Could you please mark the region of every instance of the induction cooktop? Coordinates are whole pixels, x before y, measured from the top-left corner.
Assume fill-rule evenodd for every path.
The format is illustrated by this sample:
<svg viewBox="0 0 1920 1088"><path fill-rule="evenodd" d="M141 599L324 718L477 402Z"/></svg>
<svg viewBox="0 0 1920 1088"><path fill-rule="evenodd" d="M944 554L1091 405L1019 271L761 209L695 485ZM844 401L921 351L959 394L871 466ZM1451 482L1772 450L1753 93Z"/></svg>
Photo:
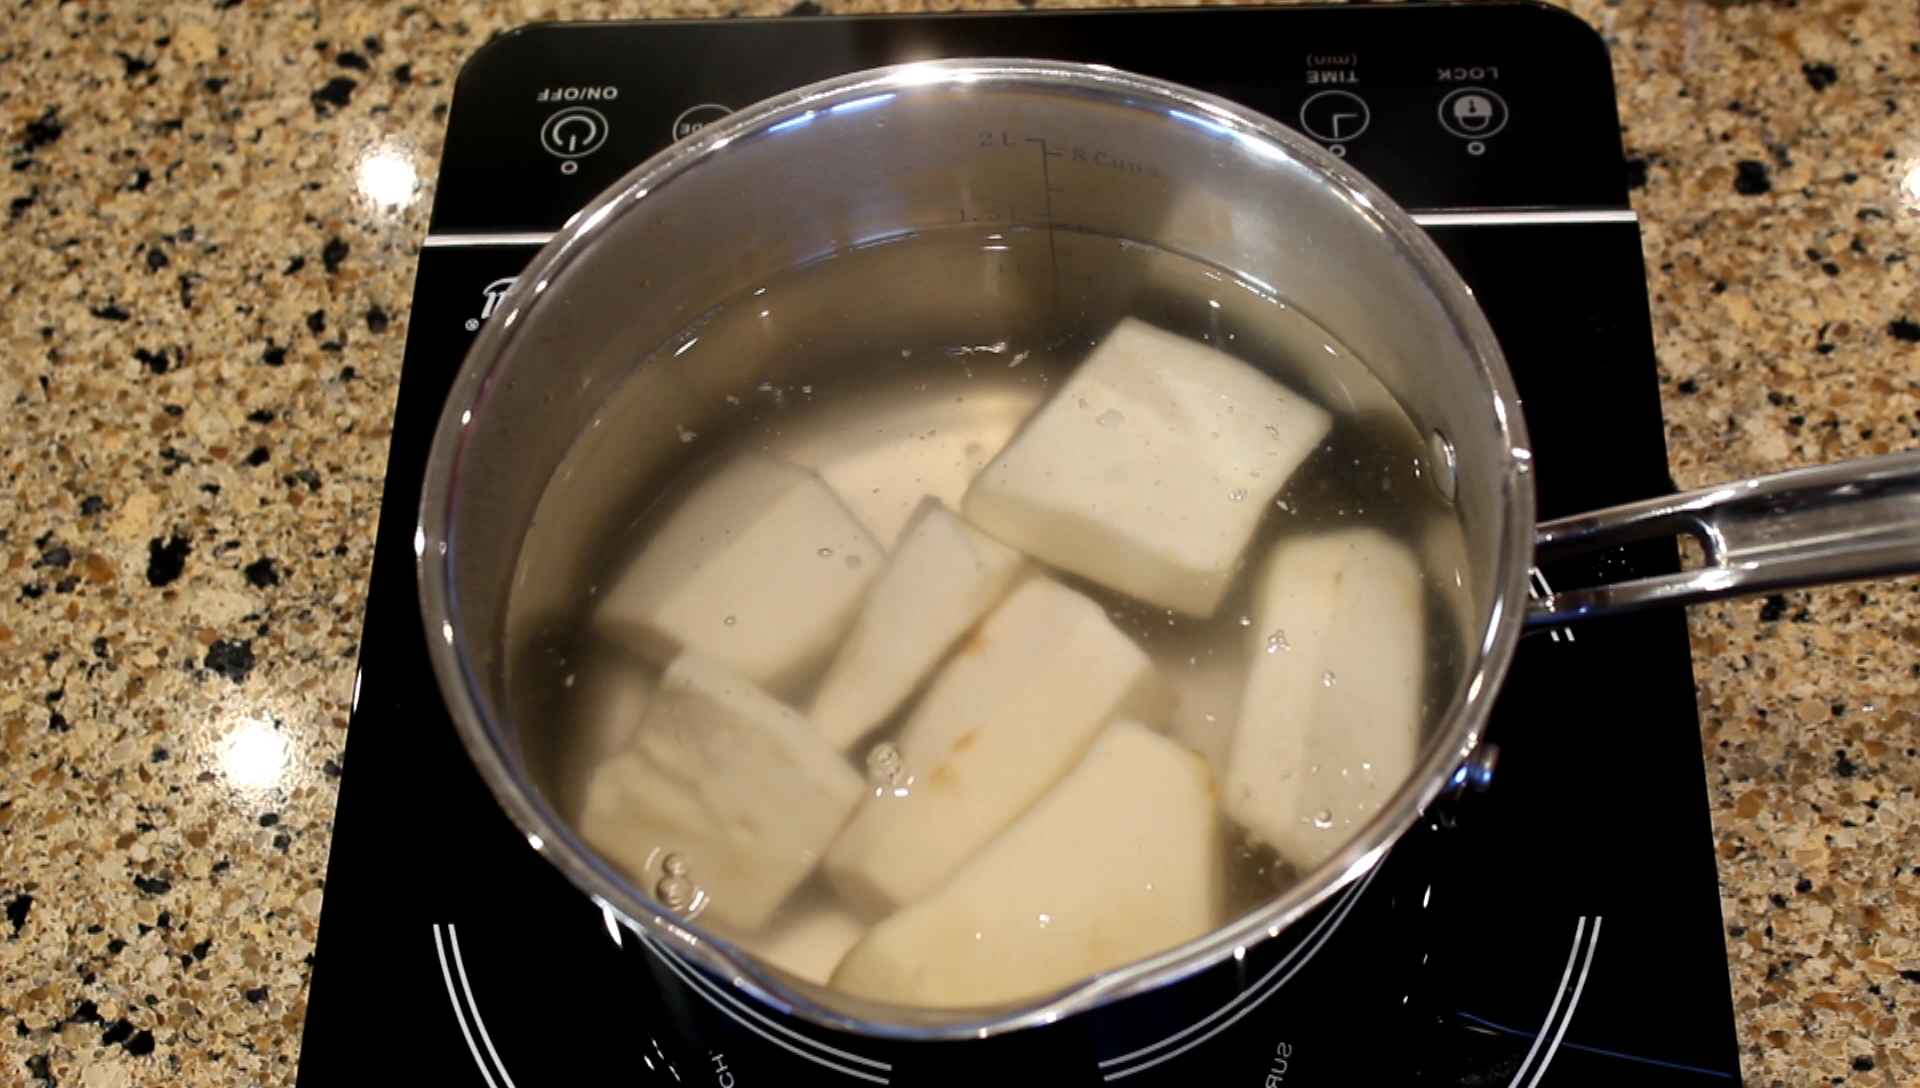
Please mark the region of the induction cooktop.
<svg viewBox="0 0 1920 1088"><path fill-rule="evenodd" d="M459 745L430 670L417 606L412 538L426 448L447 387L473 337L527 261L574 210L641 161L737 107L831 75L884 64L951 56L1030 56L1104 63L1212 91L1296 127L1371 177L1414 214L1473 287L1510 359L1534 440L1541 516L1549 518L1670 491L1637 223L1628 202L1609 61L1600 37L1572 16L1533 3L1490 3L563 24L529 26L492 41L466 64L454 94L429 234L420 257L299 1074L303 1088L386 1082L446 1085L968 1083L1001 1076L1021 1083L1163 1085L1715 1085L1740 1079L1685 620L1672 609L1524 639L1489 731L1503 753L1490 789L1439 804L1380 865L1296 927L1166 991L1029 1031L978 1041L912 1045L839 1034L784 1016L616 921L552 870L498 809ZM1658 542L1536 571L1536 588L1593 578L1601 567L1643 576L1677 568L1673 546Z"/></svg>

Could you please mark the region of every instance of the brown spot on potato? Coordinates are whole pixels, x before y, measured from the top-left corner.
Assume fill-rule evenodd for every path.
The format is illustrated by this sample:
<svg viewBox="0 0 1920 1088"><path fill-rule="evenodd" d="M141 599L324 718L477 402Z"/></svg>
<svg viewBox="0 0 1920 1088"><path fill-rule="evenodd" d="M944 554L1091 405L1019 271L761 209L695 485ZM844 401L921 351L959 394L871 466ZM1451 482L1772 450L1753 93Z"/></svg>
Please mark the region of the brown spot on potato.
<svg viewBox="0 0 1920 1088"><path fill-rule="evenodd" d="M989 647L989 641L985 636L984 625L975 627L961 644L955 652L955 657L971 655L984 655Z"/></svg>

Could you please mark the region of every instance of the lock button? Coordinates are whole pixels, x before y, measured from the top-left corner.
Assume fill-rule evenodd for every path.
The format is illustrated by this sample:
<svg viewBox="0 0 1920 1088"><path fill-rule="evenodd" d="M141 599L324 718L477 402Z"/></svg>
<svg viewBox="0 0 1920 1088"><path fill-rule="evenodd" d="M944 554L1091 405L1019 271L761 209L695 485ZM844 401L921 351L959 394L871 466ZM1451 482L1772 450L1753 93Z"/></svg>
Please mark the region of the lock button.
<svg viewBox="0 0 1920 1088"><path fill-rule="evenodd" d="M1439 111L1439 122L1448 132L1463 139L1476 141L1486 139L1500 132L1506 126L1509 116L1508 107L1502 98L1493 91L1478 87L1462 87L1452 91L1441 100Z"/></svg>

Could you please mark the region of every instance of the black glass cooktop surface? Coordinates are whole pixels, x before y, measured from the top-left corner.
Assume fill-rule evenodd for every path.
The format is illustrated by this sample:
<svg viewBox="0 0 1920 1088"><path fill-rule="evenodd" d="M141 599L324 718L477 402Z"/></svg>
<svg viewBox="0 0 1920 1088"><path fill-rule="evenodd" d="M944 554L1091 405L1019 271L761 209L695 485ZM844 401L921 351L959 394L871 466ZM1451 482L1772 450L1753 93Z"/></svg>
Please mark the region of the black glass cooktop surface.
<svg viewBox="0 0 1920 1088"><path fill-rule="evenodd" d="M1609 62L1598 36L1566 14L1526 4L1422 5L544 25L503 36L469 62L456 88L429 238L419 265L299 1078L305 1088L408 1082L505 1088L576 1084L971 1083L992 1076L1055 1084L1391 1085L1644 1086L1737 1084L1737 1058L1684 615L1669 610L1525 640L1491 726L1503 754L1491 790L1439 808L1375 870L1294 929L1162 994L1008 1038L916 1046L839 1035L776 1014L619 926L551 869L497 809L457 742L428 665L416 600L411 539L425 452L443 395L475 331L548 233L634 164L731 109L841 71L941 56L1040 56L1111 64L1216 92L1309 133L1372 177L1417 216L1476 290L1514 369L1533 436L1543 518L1670 491L1637 226L1627 202ZM1648 545L1550 568L1545 580L1584 579L1602 563L1647 575L1675 567L1672 546Z"/></svg>

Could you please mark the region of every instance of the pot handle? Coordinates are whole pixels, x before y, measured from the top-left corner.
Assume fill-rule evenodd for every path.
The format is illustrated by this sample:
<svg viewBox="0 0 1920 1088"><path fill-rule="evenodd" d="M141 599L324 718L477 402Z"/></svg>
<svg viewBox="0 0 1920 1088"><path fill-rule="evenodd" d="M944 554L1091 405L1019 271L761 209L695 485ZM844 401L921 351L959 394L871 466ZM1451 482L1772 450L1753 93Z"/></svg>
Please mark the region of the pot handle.
<svg viewBox="0 0 1920 1088"><path fill-rule="evenodd" d="M1650 539L1688 534L1698 540L1708 557L1702 567L1670 574L1549 594L1529 602L1525 625L1528 630L1559 626L1573 621L1787 589L1920 573L1920 449L1814 467L1739 481L1543 523L1535 531L1536 563Z"/></svg>

